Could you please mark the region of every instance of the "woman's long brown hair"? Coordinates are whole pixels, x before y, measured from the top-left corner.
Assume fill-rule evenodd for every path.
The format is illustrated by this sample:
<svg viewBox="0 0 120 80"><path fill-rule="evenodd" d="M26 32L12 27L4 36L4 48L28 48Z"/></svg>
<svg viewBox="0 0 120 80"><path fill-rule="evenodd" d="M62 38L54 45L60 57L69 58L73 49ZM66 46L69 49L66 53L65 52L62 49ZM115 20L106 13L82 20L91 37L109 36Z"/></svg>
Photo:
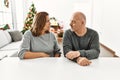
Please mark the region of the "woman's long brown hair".
<svg viewBox="0 0 120 80"><path fill-rule="evenodd" d="M46 16L50 15L46 12L40 12L36 14L33 20L32 27L31 29L32 35L36 37L41 35L46 23Z"/></svg>

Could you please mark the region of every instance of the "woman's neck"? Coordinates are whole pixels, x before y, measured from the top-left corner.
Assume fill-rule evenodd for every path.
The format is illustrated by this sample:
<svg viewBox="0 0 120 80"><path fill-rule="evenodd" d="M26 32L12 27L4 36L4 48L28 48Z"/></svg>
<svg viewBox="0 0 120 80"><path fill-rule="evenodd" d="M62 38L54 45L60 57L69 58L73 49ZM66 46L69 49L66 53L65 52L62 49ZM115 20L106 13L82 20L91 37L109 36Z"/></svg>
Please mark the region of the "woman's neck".
<svg viewBox="0 0 120 80"><path fill-rule="evenodd" d="M43 31L41 34L43 35L47 33L49 33L49 31Z"/></svg>

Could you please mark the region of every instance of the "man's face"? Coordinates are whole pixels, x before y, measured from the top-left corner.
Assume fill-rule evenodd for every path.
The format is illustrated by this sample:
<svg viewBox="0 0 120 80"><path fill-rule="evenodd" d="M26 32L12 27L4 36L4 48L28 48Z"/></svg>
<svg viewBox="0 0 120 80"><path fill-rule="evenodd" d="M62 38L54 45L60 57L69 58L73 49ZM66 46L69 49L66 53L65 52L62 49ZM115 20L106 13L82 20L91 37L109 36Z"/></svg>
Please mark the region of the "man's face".
<svg viewBox="0 0 120 80"><path fill-rule="evenodd" d="M74 31L76 31L80 29L82 24L82 19L81 21L80 16L78 17L77 15L73 15L73 16L70 23L71 29Z"/></svg>

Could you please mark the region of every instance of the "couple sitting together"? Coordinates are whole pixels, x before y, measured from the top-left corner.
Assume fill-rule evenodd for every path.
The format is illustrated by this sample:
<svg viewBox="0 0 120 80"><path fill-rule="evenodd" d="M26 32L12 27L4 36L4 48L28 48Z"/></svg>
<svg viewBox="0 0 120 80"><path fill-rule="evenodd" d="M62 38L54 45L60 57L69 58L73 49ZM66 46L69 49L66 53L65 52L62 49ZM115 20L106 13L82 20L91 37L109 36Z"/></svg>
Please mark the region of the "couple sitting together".
<svg viewBox="0 0 120 80"><path fill-rule="evenodd" d="M75 62L82 66L86 66L91 64L90 58L91 59L93 59L98 58L100 51L99 40L99 36L97 32L96 31L86 27L86 16L81 12L75 12L73 15L70 23L71 29L66 30L63 37L63 49L64 55L66 58ZM36 14L33 20L32 28L29 30L25 32L23 40L19 51L18 52L18 57L21 59L30 59L35 58L52 57L60 57L61 55L60 49L58 45L58 43L53 33L51 32L50 31L50 21L49 14L46 12L40 12Z"/></svg>

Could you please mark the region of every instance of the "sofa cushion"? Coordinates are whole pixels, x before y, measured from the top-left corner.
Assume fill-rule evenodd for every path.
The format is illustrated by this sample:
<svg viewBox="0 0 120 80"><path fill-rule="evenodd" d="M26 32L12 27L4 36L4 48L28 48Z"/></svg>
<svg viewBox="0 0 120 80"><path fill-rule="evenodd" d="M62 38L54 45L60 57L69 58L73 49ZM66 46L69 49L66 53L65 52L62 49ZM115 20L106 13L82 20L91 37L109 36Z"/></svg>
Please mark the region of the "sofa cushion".
<svg viewBox="0 0 120 80"><path fill-rule="evenodd" d="M12 42L12 39L8 31L4 31L4 33L6 36L9 43Z"/></svg>
<svg viewBox="0 0 120 80"><path fill-rule="evenodd" d="M4 51L0 51L0 55L1 57L5 55L9 56L10 57L17 57L18 53L18 50L8 50Z"/></svg>
<svg viewBox="0 0 120 80"><path fill-rule="evenodd" d="M6 57L7 57L7 54L3 52L0 51L0 60L1 60Z"/></svg>
<svg viewBox="0 0 120 80"><path fill-rule="evenodd" d="M0 48L8 44L9 42L3 30L0 30Z"/></svg>
<svg viewBox="0 0 120 80"><path fill-rule="evenodd" d="M0 47L0 51L4 51L13 50L18 50L20 46L22 41L16 41L18 42L13 42L1 48Z"/></svg>
<svg viewBox="0 0 120 80"><path fill-rule="evenodd" d="M14 31L9 31L10 34L13 42L19 41L22 40L22 34L17 30L12 30Z"/></svg>

